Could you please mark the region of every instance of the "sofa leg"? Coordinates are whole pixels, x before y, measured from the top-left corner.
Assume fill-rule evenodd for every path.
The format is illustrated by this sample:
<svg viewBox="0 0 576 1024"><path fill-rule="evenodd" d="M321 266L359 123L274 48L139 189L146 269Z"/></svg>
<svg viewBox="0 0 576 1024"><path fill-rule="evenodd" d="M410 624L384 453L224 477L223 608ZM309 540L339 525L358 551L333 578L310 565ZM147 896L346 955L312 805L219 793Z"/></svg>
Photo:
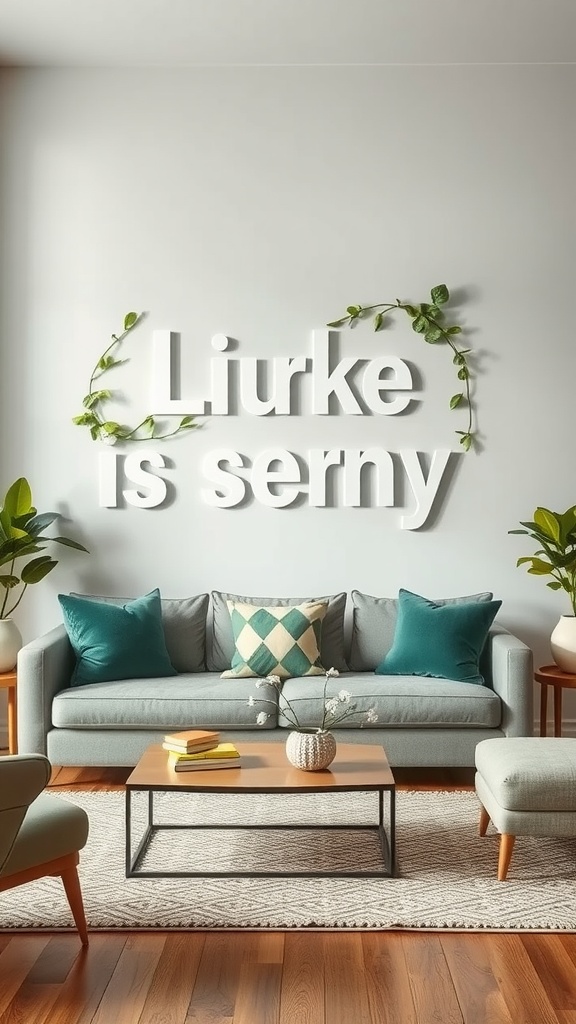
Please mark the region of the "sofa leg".
<svg viewBox="0 0 576 1024"><path fill-rule="evenodd" d="M516 836L508 834L502 834L500 841L498 869L498 880L505 882L512 855Z"/></svg>
<svg viewBox="0 0 576 1024"><path fill-rule="evenodd" d="M490 817L483 805L481 805L479 827L479 836L485 836L487 829L488 825L490 822Z"/></svg>
<svg viewBox="0 0 576 1024"><path fill-rule="evenodd" d="M83 946L88 946L88 941L87 927L83 902L76 864L78 860L78 856L76 854L76 863L73 862L66 870L62 871L61 876L65 891L80 938Z"/></svg>

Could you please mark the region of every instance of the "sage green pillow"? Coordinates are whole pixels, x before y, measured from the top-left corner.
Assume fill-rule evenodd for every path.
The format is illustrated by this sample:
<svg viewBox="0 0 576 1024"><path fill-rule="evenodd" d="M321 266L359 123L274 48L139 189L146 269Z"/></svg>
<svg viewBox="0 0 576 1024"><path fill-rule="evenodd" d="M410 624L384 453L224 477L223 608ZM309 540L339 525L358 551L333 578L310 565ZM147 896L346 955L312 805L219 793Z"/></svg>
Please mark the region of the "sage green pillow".
<svg viewBox="0 0 576 1024"><path fill-rule="evenodd" d="M399 592L398 614L392 647L374 671L380 675L409 675L428 676L478 684L485 682L479 667L481 654L493 621L501 605L501 601L441 605L401 588Z"/></svg>
<svg viewBox="0 0 576 1024"><path fill-rule="evenodd" d="M142 597L119 605L68 595L58 595L67 632L77 660L71 681L71 686L131 678L147 678L173 676L177 674L169 658L162 625L160 593L157 589Z"/></svg>

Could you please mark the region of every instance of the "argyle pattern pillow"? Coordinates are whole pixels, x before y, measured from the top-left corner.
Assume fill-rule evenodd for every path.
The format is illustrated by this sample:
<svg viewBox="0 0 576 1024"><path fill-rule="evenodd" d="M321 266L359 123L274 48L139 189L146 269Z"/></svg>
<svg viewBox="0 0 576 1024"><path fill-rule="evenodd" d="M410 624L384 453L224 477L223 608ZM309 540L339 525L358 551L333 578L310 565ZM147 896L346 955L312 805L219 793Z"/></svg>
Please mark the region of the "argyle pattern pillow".
<svg viewBox="0 0 576 1024"><path fill-rule="evenodd" d="M265 607L231 601L227 601L235 643L235 649L230 669L222 673L222 677L263 677L274 674L282 678L324 674L325 670L321 663L319 651L322 621L327 611L327 602L313 602L289 606L270 605Z"/></svg>

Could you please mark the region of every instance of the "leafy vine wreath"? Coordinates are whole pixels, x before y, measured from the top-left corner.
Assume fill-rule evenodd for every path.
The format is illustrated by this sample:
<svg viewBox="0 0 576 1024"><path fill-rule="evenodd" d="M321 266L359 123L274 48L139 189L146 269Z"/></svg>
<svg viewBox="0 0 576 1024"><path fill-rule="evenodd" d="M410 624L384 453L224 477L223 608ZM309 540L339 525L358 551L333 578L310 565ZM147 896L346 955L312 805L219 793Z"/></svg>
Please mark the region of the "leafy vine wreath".
<svg viewBox="0 0 576 1024"><path fill-rule="evenodd" d="M97 362L90 377L88 392L83 399L84 412L72 419L75 424L88 427L93 440L99 440L109 444L114 444L118 441L148 441L152 439L164 439L194 428L198 426L193 416L184 416L174 430L163 433L152 415L148 415L136 426L132 428L107 418L104 412L104 404L112 398L114 393L109 389L94 388L95 382L106 372L125 363L127 360L117 358L113 351L117 353L118 347L124 339L142 320L142 314L130 312L124 316L122 333L112 335L112 341Z"/></svg>
<svg viewBox="0 0 576 1024"><path fill-rule="evenodd" d="M393 302L383 302L368 306L349 305L345 316L328 323L329 327L351 326L361 319L373 316L375 332L381 330L388 314L395 309L404 310L412 322L412 329L429 343L447 342L453 353L453 362L457 369L457 377L464 389L452 395L449 404L451 410L466 404L468 411L467 430L456 430L462 446L466 452L473 446L475 435L473 428L473 406L470 384L471 377L467 357L471 350L459 348L453 338L463 332L459 324L443 325L444 312L441 307L449 303L450 295L447 286L442 284L431 289L431 301L415 305L397 299ZM114 396L112 390L95 387L95 383L105 373L127 361L112 354L126 337L141 321L142 315L130 311L124 318L122 334L112 334L112 341L97 362L90 377L88 391L83 400L84 412L72 419L75 424L88 427L92 438L112 445L119 441L140 441L169 438L198 426L194 416L185 415L173 430L163 432L152 414L147 416L133 428L106 418L104 404Z"/></svg>
<svg viewBox="0 0 576 1024"><path fill-rule="evenodd" d="M473 406L470 387L470 371L467 359L470 349L460 349L454 340L455 336L462 333L462 327L456 324L445 326L442 322L445 313L441 307L448 303L450 296L447 286L442 284L431 289L431 303L424 302L419 305L404 303L397 299L393 302L384 302L364 307L360 305L351 305L347 307L347 315L328 324L329 327L340 327L346 324L351 326L360 319L374 315L374 331L380 331L384 325L385 317L394 309L404 310L412 322L412 330L423 336L426 343L447 342L453 353L453 362L457 368L457 377L465 388L451 397L449 404L451 410L463 405L468 407L468 422L466 431L457 430L461 444L466 452L472 447L475 437L473 430Z"/></svg>

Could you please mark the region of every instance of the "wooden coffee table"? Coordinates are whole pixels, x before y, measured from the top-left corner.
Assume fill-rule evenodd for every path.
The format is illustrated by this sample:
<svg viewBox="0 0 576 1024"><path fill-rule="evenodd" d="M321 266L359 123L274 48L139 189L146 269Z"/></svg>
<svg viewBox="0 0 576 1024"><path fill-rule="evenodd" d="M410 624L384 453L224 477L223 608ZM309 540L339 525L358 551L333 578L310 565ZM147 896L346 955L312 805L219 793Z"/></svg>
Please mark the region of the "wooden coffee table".
<svg viewBox="0 0 576 1024"><path fill-rule="evenodd" d="M201 770L177 773L169 765L167 752L158 744L147 749L126 782L126 828L125 855L126 877L367 877L393 877L395 873L395 781L382 746L338 743L336 758L327 770L308 772L292 767L287 760L284 745L280 743L238 743L242 764L237 768ZM378 870L325 870L281 871L267 868L232 871L178 871L141 869L141 861L154 835L161 831L178 829L198 833L207 828L215 829L340 830L377 833L382 853L383 866ZM215 824L196 823L192 825L156 823L154 819L154 795L159 792L226 793L230 795L252 793L281 797L286 794L355 792L375 792L375 822L367 825L315 824ZM136 792L148 792L147 825L136 849L132 853L132 794ZM386 822L384 814L384 793L388 793Z"/></svg>

